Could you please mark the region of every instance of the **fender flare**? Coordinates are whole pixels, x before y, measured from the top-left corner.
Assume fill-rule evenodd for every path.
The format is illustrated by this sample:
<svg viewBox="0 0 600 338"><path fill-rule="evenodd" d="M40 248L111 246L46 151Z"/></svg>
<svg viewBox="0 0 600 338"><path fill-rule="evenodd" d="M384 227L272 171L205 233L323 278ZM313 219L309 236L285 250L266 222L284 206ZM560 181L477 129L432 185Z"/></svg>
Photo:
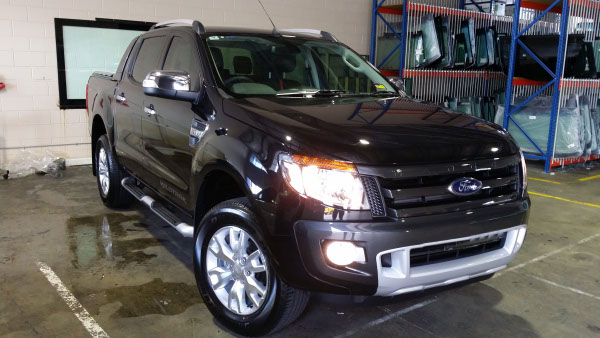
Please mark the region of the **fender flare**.
<svg viewBox="0 0 600 338"><path fill-rule="evenodd" d="M212 173L218 172L222 172L230 176L244 192L244 197L248 199L251 205L255 198L243 179L241 174L230 164L223 160L217 160L204 166L201 171L194 176L195 197L194 224L196 226L198 225L204 215L200 215L201 210L198 206L201 201L201 196L202 190L205 185L205 178Z"/></svg>

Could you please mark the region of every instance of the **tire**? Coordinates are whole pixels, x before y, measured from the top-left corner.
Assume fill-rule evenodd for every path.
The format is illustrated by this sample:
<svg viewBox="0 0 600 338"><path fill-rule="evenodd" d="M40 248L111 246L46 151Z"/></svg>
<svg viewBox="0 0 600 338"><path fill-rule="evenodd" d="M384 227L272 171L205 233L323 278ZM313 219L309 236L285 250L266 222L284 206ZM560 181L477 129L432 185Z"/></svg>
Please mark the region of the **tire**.
<svg viewBox="0 0 600 338"><path fill-rule="evenodd" d="M111 148L106 135L103 135L97 140L95 158L97 183L101 199L106 206L112 208L123 208L129 206L134 201L134 197L122 187L121 180L129 175L121 169Z"/></svg>
<svg viewBox="0 0 600 338"><path fill-rule="evenodd" d="M196 234L194 248L194 271L199 290L206 305L215 318L227 328L238 334L246 336L260 336L275 332L290 324L302 314L308 302L310 296L309 292L292 288L281 281L274 270L256 217L249 207L247 199L225 201L212 208L199 223L200 229ZM234 259L224 258L228 250L221 251L222 245L217 245L218 238L230 247L229 254ZM244 232L247 239L246 249L239 249L238 245L242 231ZM229 300L233 290L238 290L242 301ZM212 282L206 266L217 276ZM230 277L220 278L227 275L219 271L230 271ZM262 286L264 291L262 298L258 291ZM213 290L213 284L219 285ZM233 262L228 267L226 262ZM232 237L237 238L232 243ZM240 284L243 290L239 291ZM244 308L242 304L249 306ZM219 254L215 253L218 248ZM242 259L245 254L246 259Z"/></svg>

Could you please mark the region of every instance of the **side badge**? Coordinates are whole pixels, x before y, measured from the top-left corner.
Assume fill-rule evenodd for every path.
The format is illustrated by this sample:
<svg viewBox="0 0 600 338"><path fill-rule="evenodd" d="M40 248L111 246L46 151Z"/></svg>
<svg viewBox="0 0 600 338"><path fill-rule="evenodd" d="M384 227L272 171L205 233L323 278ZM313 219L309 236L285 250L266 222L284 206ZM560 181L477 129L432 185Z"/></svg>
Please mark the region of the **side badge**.
<svg viewBox="0 0 600 338"><path fill-rule="evenodd" d="M208 129L208 124L199 120L195 119L194 119L191 126L190 131L189 145L194 146L199 143L199 142Z"/></svg>

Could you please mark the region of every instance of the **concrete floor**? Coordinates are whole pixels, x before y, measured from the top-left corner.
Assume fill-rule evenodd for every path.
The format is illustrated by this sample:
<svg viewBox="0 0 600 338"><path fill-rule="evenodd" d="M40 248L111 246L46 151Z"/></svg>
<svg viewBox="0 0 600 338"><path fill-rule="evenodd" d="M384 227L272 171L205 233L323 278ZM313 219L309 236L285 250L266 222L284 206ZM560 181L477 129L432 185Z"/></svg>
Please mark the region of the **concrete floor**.
<svg viewBox="0 0 600 338"><path fill-rule="evenodd" d="M0 337L38 336L79 337L89 335L74 313L81 315L83 310L74 303L72 311L38 267L37 261L47 264L104 331L112 337L192 336L227 336L231 335L215 322L199 297L192 270L192 241L184 239L138 204L133 210L117 211L109 210L102 205L90 167L71 167L62 179L36 176L0 182ZM583 181L578 179L600 175L600 165L590 168L580 167L548 175L530 165L530 192L546 195L534 195L528 235L523 248L510 268L485 281L401 298L372 300L356 306L315 296L302 317L278 335L296 337L350 335L363 336L534 336L573 337L600 336L600 184L600 177ZM542 182L533 177L555 182ZM578 204L574 201L597 205Z"/></svg>

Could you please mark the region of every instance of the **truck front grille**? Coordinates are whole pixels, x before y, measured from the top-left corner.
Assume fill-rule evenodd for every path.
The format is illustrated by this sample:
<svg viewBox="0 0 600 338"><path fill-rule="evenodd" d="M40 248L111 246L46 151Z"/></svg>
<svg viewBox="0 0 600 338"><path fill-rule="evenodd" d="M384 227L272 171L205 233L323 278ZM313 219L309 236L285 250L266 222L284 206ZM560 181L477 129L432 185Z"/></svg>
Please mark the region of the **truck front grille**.
<svg viewBox="0 0 600 338"><path fill-rule="evenodd" d="M519 196L521 183L519 157L512 157L446 165L437 165L396 168L388 167L381 168L371 167L362 167L363 171L377 177L386 208L387 215L398 218L428 215L459 211L483 207L499 204L514 200ZM482 181L483 187L479 192L468 196L457 196L451 193L448 188L452 182L461 178L474 178Z"/></svg>
<svg viewBox="0 0 600 338"><path fill-rule="evenodd" d="M373 217L382 217L386 216L386 207L384 203L383 199L381 195L381 190L375 177L367 176L360 177L361 178L366 195L371 208L371 212Z"/></svg>

